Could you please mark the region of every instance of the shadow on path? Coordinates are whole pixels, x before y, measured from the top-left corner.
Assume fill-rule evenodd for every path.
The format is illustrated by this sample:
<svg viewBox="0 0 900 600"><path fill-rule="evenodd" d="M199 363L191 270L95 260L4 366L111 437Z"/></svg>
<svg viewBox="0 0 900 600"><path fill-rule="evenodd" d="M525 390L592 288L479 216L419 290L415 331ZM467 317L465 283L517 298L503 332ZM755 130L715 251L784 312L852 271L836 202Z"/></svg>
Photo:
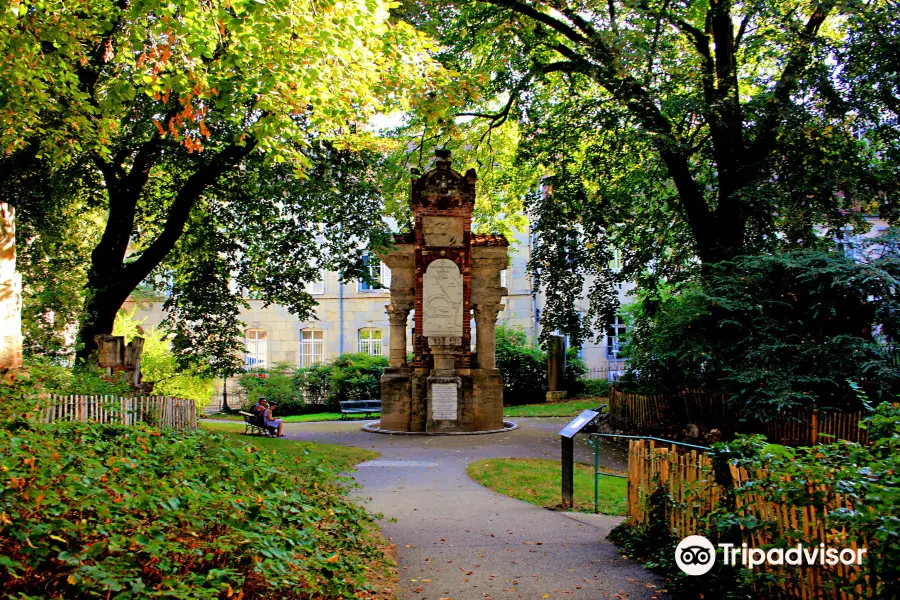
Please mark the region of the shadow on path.
<svg viewBox="0 0 900 600"><path fill-rule="evenodd" d="M328 422L285 425L289 438L373 448L383 454L378 460L360 464L354 478L363 486L360 496L372 512L383 514L382 529L397 547L401 588L398 597L403 600L553 599L594 600L602 598L662 598L661 581L642 566L619 555L614 545L604 538L621 518L552 512L490 491L471 480L465 470L468 463L485 458L507 457L560 459L558 430L569 420L562 418L520 418L518 431L482 436L417 437L376 434L359 431L363 422ZM601 450L601 465L625 470L627 458L623 450L607 444ZM592 462L592 450L581 435L576 447L576 460Z"/></svg>

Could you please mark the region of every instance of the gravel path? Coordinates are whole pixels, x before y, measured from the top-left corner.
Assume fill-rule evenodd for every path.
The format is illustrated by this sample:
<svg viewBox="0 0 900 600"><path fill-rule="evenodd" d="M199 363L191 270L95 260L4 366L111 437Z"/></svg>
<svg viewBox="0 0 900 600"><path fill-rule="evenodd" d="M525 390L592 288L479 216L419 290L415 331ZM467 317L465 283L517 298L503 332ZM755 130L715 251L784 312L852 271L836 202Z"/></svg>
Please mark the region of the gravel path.
<svg viewBox="0 0 900 600"><path fill-rule="evenodd" d="M559 459L560 445L557 433L569 419L557 418L519 418L520 429L507 433L477 436L391 436L360 431L361 421L288 424L284 432L291 438L372 448L382 453L379 459L358 465L354 478L364 487L360 493L371 512L383 513L382 529L396 546L400 570L400 600L554 599L595 600L602 598L662 598L660 580L637 563L623 558L605 537L621 518L553 512L490 491L471 480L465 470L468 463L485 458L510 457ZM613 445L602 448L602 465L622 470L626 465L626 453ZM583 435L576 445L576 460L591 462L592 452Z"/></svg>

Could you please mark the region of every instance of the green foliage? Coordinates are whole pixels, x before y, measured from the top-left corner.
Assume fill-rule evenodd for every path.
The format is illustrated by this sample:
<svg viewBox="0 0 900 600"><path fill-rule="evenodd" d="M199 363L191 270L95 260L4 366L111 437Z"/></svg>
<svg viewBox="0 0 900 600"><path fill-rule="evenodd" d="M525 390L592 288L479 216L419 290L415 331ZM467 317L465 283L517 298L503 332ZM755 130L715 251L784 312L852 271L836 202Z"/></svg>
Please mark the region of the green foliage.
<svg viewBox="0 0 900 600"><path fill-rule="evenodd" d="M338 401L368 399L377 399L381 397L380 378L388 364L388 358L381 356L373 356L365 354L344 354L337 358L331 365L329 377L329 405L336 408Z"/></svg>
<svg viewBox="0 0 900 600"><path fill-rule="evenodd" d="M609 380L603 379L601 380L582 380L579 382L581 386L581 391L577 394L580 396L608 396L610 385Z"/></svg>
<svg viewBox="0 0 900 600"><path fill-rule="evenodd" d="M718 465L733 465L744 468L754 477L748 484L728 490L729 497L718 505L708 517L711 536L722 538L731 535L737 525L743 526L747 536L761 531L774 540L771 546L795 546L798 542L807 543L801 531L782 530L773 518L759 515L750 517L737 507L744 496L754 493L821 515L829 508L826 528L846 531L846 540L855 540L868 549L863 565L863 577L852 581L835 574L823 583L826 590L836 589L852 593L859 581L869 581L863 597L892 598L900 596L900 546L896 542L900 533L900 403L881 403L859 426L869 429L869 445L843 441L821 444L817 446L782 450L774 449L762 436L740 437L732 442L715 444L712 455ZM852 508L833 509L837 496L852 503ZM769 583L760 577L759 585L765 586ZM810 494L810 489L821 490Z"/></svg>
<svg viewBox="0 0 900 600"><path fill-rule="evenodd" d="M137 307L129 313L120 310L112 334L124 336L126 343L138 335L145 339L141 359L141 368L144 381L154 383L153 394L171 396L194 400L200 408L208 404L215 390L214 379L199 372L195 369L180 369L170 341L170 335L156 327L145 330L139 329L140 325L134 318Z"/></svg>
<svg viewBox="0 0 900 600"><path fill-rule="evenodd" d="M289 415L337 410L340 401L381 398L380 378L388 364L386 357L363 354L343 354L329 364L322 364L304 368L297 368L289 364L280 364L269 370L244 373L239 377L239 383L246 393L246 406L252 406L260 396L279 402L278 415Z"/></svg>
<svg viewBox="0 0 900 600"><path fill-rule="evenodd" d="M403 1L399 13L441 41L437 60L460 75L464 104L442 120L429 119L432 106L444 107L446 99L437 98L409 123L417 144L401 148L402 164L417 163L420 145L443 144L460 149L479 170L511 174L516 186L528 190L525 206L536 239L528 270L547 299L541 318L545 336L558 329L579 339L606 328L617 310L617 282L638 280L646 290L698 277L700 263L712 263L746 253L778 251L785 247L819 248L847 225L863 228L863 214L897 215L898 127L897 33L900 29L898 1L809 3L803 0L760 2L595 2L564 6L552 0L471 1L452 4L436 1ZM576 309L577 291L587 287L591 301L587 311ZM620 272L608 266L614 247L622 251L625 264ZM496 135L503 156L497 163L479 156L490 151ZM503 177L492 182L498 198L506 197L511 186Z"/></svg>
<svg viewBox="0 0 900 600"><path fill-rule="evenodd" d="M569 396L574 396L582 394L585 389L585 384L583 379L589 370L580 355L579 349L575 347L568 347L566 351L565 382L564 384Z"/></svg>
<svg viewBox="0 0 900 600"><path fill-rule="evenodd" d="M896 331L896 278L874 265L861 265L844 256L800 250L772 256L746 256L709 267L701 285L685 287L678 294L638 307L632 312L630 334L630 364L638 386L647 391L670 391L703 386L723 390L732 404L759 419L770 419L782 409L813 406L843 408L858 405L850 381L872 388L876 398L888 392L896 377L884 350L873 338L872 327L881 323L886 334Z"/></svg>
<svg viewBox="0 0 900 600"><path fill-rule="evenodd" d="M244 597L355 597L363 587L367 564L381 557L370 535L371 521L365 510L347 499L345 485L327 460L315 462L278 451L264 451L208 433L65 422L47 426L4 421L0 427L0 464L6 483L0 490L0 585L5 595L20 597L80 597L111 595L118 598L144 598L160 589L170 598L222 598L242 590Z"/></svg>
<svg viewBox="0 0 900 600"><path fill-rule="evenodd" d="M529 344L526 333L521 329L501 325L496 328L496 342L495 363L504 381L504 404L515 405L545 402L547 386L547 356L544 351ZM570 396L581 395L586 388L587 382L582 379L588 370L577 348L571 347L566 350L565 386Z"/></svg>
<svg viewBox="0 0 900 600"><path fill-rule="evenodd" d="M246 393L245 410L253 406L260 397L265 397L270 401L278 402L277 414L281 415L300 414L304 412L305 402L301 388L298 384L297 372L296 367L288 363L281 363L268 370L256 370L240 374L238 380L239 384Z"/></svg>
<svg viewBox="0 0 900 600"><path fill-rule="evenodd" d="M495 361L504 383L504 404L516 405L543 402L547 388L547 365L545 353L529 344L525 332L517 329L498 325L496 329L496 346Z"/></svg>
<svg viewBox="0 0 900 600"><path fill-rule="evenodd" d="M31 411L44 404L36 398L43 394L75 395L128 395L133 392L128 384L120 379L111 380L100 369L87 365L77 365L73 367L60 365L45 357L33 356L24 359L22 368L5 374L0 380L0 419Z"/></svg>
<svg viewBox="0 0 900 600"><path fill-rule="evenodd" d="M855 595L855 585L864 585L862 598L896 598L900 592L900 516L900 403L883 403L859 425L869 430L869 445L841 441L800 448L790 448L769 444L763 436L739 436L732 441L713 445L713 469L707 476L725 485L723 496L711 512L700 516L698 533L717 543L740 543L762 533L772 541L763 549L818 544L817 540L804 538L803 528L782 528L774 518L775 510L762 514L746 511L745 506L757 506L760 495L773 504L784 503L787 507L817 515L829 514L823 528L845 531L848 544L853 541L868 549L861 576L852 581L835 571L821 581L826 593L839 589ZM675 597L714 597L718 598L777 597L784 574L775 576L770 572L725 566L720 556L712 570L702 578L685 576L674 563L674 548L681 537L668 530L667 508L673 501L661 487L651 496L649 504L650 516L645 527L635 527L623 522L609 537L667 578L667 587ZM746 469L751 479L740 486L731 485L730 466ZM834 510L837 495L853 507Z"/></svg>

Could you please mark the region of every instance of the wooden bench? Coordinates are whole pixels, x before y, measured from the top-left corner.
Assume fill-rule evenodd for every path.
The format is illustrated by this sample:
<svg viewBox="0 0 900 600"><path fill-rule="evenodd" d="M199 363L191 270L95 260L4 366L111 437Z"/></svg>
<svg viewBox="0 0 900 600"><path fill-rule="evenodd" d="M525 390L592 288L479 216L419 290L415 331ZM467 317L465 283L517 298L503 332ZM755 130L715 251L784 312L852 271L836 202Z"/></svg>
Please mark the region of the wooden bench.
<svg viewBox="0 0 900 600"><path fill-rule="evenodd" d="M354 400L352 401L341 401L340 404L341 419L343 420L346 415L359 414L365 415L365 418L369 418L371 414L381 412L381 400Z"/></svg>
<svg viewBox="0 0 900 600"><path fill-rule="evenodd" d="M261 418L247 412L239 411L239 413L244 417L245 427L244 434L260 434L266 436L274 435L275 428L266 426L261 423Z"/></svg>

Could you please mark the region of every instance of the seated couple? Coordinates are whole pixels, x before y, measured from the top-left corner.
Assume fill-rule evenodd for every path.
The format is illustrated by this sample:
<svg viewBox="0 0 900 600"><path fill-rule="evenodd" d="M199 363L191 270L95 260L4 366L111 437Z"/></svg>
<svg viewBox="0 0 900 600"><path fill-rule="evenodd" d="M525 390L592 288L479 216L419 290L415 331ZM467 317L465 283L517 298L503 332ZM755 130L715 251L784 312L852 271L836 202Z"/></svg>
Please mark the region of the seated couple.
<svg viewBox="0 0 900 600"><path fill-rule="evenodd" d="M283 424L282 419L276 419L273 414L278 402L274 401L270 402L264 397L260 397L258 401L251 410L252 414L257 417L260 423L267 428L276 429L278 437L286 437L283 433Z"/></svg>

